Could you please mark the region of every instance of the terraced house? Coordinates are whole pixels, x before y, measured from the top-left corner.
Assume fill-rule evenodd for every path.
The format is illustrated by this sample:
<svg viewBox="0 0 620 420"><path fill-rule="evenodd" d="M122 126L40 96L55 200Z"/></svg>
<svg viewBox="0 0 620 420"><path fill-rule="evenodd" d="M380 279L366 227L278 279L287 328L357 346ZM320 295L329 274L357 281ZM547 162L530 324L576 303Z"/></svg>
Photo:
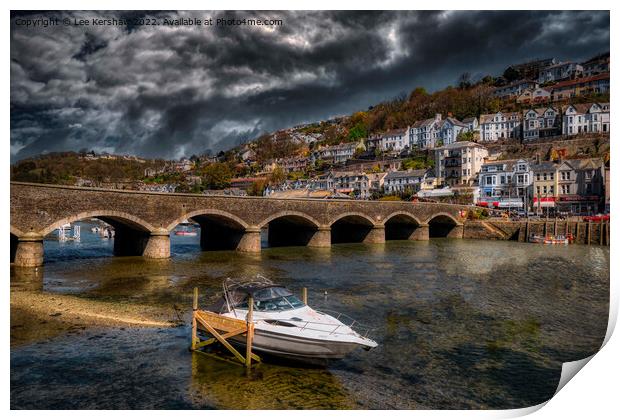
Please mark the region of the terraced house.
<svg viewBox="0 0 620 420"><path fill-rule="evenodd" d="M472 142L459 142L436 148L434 151L435 159L435 172L438 184L451 186L462 185L471 186L477 178L484 160L488 155L488 150L482 145Z"/></svg>
<svg viewBox="0 0 620 420"><path fill-rule="evenodd" d="M561 124L560 112L555 107L549 107L545 108L533 108L523 112L523 125L522 132L524 141L529 141L536 140L540 138L550 137L560 135L561 131L560 122Z"/></svg>
<svg viewBox="0 0 620 420"><path fill-rule="evenodd" d="M479 176L480 198L481 202L493 207L502 208L525 208L529 202L529 197L531 194L530 188L532 181L530 162L525 159L517 159L515 160L508 160L487 162L482 165Z"/></svg>
<svg viewBox="0 0 620 420"><path fill-rule="evenodd" d="M558 83L552 87L552 101L558 101L588 94L598 94L610 92L610 80L609 73L604 73L584 78L580 78L575 80L569 80Z"/></svg>
<svg viewBox="0 0 620 420"><path fill-rule="evenodd" d="M493 114L484 114L480 116L480 140L483 142L492 142L504 139L516 139L520 138L521 128L521 113L515 112L508 112L506 113L500 112Z"/></svg>
<svg viewBox="0 0 620 420"><path fill-rule="evenodd" d="M411 144L414 144L421 149L428 149L436 147L436 143L440 138L440 131L442 120L441 114L436 114L435 118L433 118L415 122L410 129L410 134Z"/></svg>
<svg viewBox="0 0 620 420"><path fill-rule="evenodd" d="M412 169L404 171L396 171L388 173L384 181L384 190L386 194L401 194L408 191L412 193L417 193L422 187L427 173L427 169L411 170Z"/></svg>
<svg viewBox="0 0 620 420"><path fill-rule="evenodd" d="M574 104L563 107L562 126L562 135L574 135L584 133L606 133L610 132L610 103L590 103L588 104Z"/></svg>

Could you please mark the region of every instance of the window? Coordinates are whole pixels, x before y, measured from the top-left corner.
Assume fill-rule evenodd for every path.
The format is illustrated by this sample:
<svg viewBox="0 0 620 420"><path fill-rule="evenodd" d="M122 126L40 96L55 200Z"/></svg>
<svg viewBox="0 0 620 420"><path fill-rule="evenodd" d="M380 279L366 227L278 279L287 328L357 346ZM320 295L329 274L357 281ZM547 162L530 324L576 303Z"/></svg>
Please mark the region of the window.
<svg viewBox="0 0 620 420"><path fill-rule="evenodd" d="M549 187L549 192L550 194L554 194L554 186L552 185L550 186Z"/></svg>
<svg viewBox="0 0 620 420"><path fill-rule="evenodd" d="M537 173L536 176L536 180L539 181L540 181L541 178L540 173Z"/></svg>
<svg viewBox="0 0 620 420"><path fill-rule="evenodd" d="M545 184L543 187L543 194L547 194L547 187Z"/></svg>
<svg viewBox="0 0 620 420"><path fill-rule="evenodd" d="M546 182L547 178L547 174L546 171L543 175L543 180L545 180Z"/></svg>
<svg viewBox="0 0 620 420"><path fill-rule="evenodd" d="M554 180L554 173L552 172L550 173L549 174L550 180Z"/></svg>

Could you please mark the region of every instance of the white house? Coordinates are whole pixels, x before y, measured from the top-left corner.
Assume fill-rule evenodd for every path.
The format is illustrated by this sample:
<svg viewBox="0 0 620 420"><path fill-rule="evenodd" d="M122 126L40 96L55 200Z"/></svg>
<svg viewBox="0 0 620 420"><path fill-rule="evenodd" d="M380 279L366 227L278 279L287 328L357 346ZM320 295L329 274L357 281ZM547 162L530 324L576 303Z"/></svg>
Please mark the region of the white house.
<svg viewBox="0 0 620 420"><path fill-rule="evenodd" d="M462 120L463 124L467 125L468 129L468 131L478 131L479 129L479 122L477 118L475 117L469 117Z"/></svg>
<svg viewBox="0 0 620 420"><path fill-rule="evenodd" d="M504 139L516 139L520 138L521 122L521 114L517 112L512 112L506 113L498 112L494 114L484 114L480 116L480 140L484 142L492 142Z"/></svg>
<svg viewBox="0 0 620 420"><path fill-rule="evenodd" d="M609 103L592 103L588 104L574 104L564 107L562 118L562 135L573 135L581 133L605 133L610 132L610 116Z"/></svg>
<svg viewBox="0 0 620 420"><path fill-rule="evenodd" d="M442 117L441 114L436 114L435 118L433 118L415 122L410 128L410 137L412 145L416 145L421 149L425 149L434 148L436 142L440 137L440 129L442 121Z"/></svg>
<svg viewBox="0 0 620 420"><path fill-rule="evenodd" d="M468 130L468 126L462 122L452 117L448 117L441 122L439 136L443 144L441 145L446 145L451 144L457 142L457 138L460 133L464 131Z"/></svg>
<svg viewBox="0 0 620 420"><path fill-rule="evenodd" d="M542 84L543 83L569 79L575 78L581 76L583 69L582 65L572 62L563 62L547 67L539 72L538 82Z"/></svg>
<svg viewBox="0 0 620 420"><path fill-rule="evenodd" d="M484 160L488 155L488 150L482 145L472 142L461 141L440 147L434 149L435 163L435 173L438 185L472 185L477 178L479 172Z"/></svg>
<svg viewBox="0 0 620 420"><path fill-rule="evenodd" d="M524 159L508 160L487 162L482 165L479 176L480 197L480 201L486 203L490 206L502 208L511 207L524 207L529 201L530 191L533 179L529 161Z"/></svg>
<svg viewBox="0 0 620 420"><path fill-rule="evenodd" d="M407 147L410 147L411 143L410 137L410 126L405 129L399 129L391 130L381 135L381 149L384 150L401 151Z"/></svg>
<svg viewBox="0 0 620 420"><path fill-rule="evenodd" d="M541 138L555 136L559 135L561 133L560 124L560 113L555 107L548 107L546 108L535 108L529 109L523 112L523 125L522 132L524 141L535 140Z"/></svg>
<svg viewBox="0 0 620 420"><path fill-rule="evenodd" d="M550 100L552 95L550 91L544 88L537 88L535 89L527 89L522 92L516 99L517 103L535 103L546 102Z"/></svg>
<svg viewBox="0 0 620 420"><path fill-rule="evenodd" d="M524 90L528 89L532 90L538 87L538 83L534 81L524 80L520 80L507 85L499 87L495 89L493 95L500 98L506 99L515 96L519 96Z"/></svg>
<svg viewBox="0 0 620 420"><path fill-rule="evenodd" d="M410 169L405 171L397 171L389 172L384 179L384 190L386 194L398 194L409 190L413 193L417 193L421 188L423 184L427 171L426 169L412 170Z"/></svg>

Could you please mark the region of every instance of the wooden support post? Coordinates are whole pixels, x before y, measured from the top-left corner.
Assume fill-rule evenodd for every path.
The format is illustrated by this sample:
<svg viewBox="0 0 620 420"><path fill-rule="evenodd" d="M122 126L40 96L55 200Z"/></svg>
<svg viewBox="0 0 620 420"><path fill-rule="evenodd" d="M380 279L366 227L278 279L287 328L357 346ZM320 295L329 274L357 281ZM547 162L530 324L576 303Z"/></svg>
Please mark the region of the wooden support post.
<svg viewBox="0 0 620 420"><path fill-rule="evenodd" d="M247 320L246 347L246 351L245 364L247 368L251 368L252 350L253 334L254 330L253 321L253 298L250 296L248 299L248 309Z"/></svg>
<svg viewBox="0 0 620 420"><path fill-rule="evenodd" d="M302 289L302 300L305 305L307 305L307 289L308 288L304 287Z"/></svg>
<svg viewBox="0 0 620 420"><path fill-rule="evenodd" d="M609 222L607 222L606 225L606 245L609 246L610 244L609 227Z"/></svg>
<svg viewBox="0 0 620 420"><path fill-rule="evenodd" d="M599 225L599 244L602 245L604 244L603 239L603 222L602 219Z"/></svg>
<svg viewBox="0 0 620 420"><path fill-rule="evenodd" d="M567 221L565 221L565 237L568 237L569 231L569 222Z"/></svg>
<svg viewBox="0 0 620 420"><path fill-rule="evenodd" d="M191 346L191 350L196 350L196 345L198 341L197 332L197 324L196 315L198 307L198 289L196 286L193 291L193 295L192 316L192 329Z"/></svg>
<svg viewBox="0 0 620 420"><path fill-rule="evenodd" d="M557 221L557 217L554 221L554 235L557 235L557 228L558 224Z"/></svg>
<svg viewBox="0 0 620 420"><path fill-rule="evenodd" d="M529 234L530 226L530 222L529 219L526 223L525 232L525 238L524 242L529 242Z"/></svg>
<svg viewBox="0 0 620 420"><path fill-rule="evenodd" d="M578 220L576 223L576 230L575 239L575 243L579 243L580 229L580 223Z"/></svg>
<svg viewBox="0 0 620 420"><path fill-rule="evenodd" d="M592 225L591 221L589 221L587 227L587 244L590 245L591 243L591 231Z"/></svg>

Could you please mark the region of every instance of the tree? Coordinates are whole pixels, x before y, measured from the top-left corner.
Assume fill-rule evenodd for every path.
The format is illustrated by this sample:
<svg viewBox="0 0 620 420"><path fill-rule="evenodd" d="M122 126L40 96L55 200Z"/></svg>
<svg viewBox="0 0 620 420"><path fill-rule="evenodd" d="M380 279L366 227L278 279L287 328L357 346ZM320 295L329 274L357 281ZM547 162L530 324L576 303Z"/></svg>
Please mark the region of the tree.
<svg viewBox="0 0 620 420"><path fill-rule="evenodd" d="M203 168L202 173L202 183L209 189L223 189L229 187L232 176L232 172L227 164L223 163L213 163Z"/></svg>
<svg viewBox="0 0 620 420"><path fill-rule="evenodd" d="M509 67L504 71L503 76L505 80L510 83L520 78L520 73L512 67Z"/></svg>
<svg viewBox="0 0 620 420"><path fill-rule="evenodd" d="M457 81L457 85L458 85L460 89L466 89L470 87L472 83L471 82L471 74L468 72L464 72L458 77Z"/></svg>
<svg viewBox="0 0 620 420"><path fill-rule="evenodd" d="M366 138L368 134L366 128L362 122L358 122L355 126L350 129L349 132L348 138L351 140L358 140L362 138Z"/></svg>
<svg viewBox="0 0 620 420"><path fill-rule="evenodd" d="M282 184L286 179L286 175L284 171L281 166L277 165L276 165L273 170L272 172L269 176L269 185L273 186Z"/></svg>

